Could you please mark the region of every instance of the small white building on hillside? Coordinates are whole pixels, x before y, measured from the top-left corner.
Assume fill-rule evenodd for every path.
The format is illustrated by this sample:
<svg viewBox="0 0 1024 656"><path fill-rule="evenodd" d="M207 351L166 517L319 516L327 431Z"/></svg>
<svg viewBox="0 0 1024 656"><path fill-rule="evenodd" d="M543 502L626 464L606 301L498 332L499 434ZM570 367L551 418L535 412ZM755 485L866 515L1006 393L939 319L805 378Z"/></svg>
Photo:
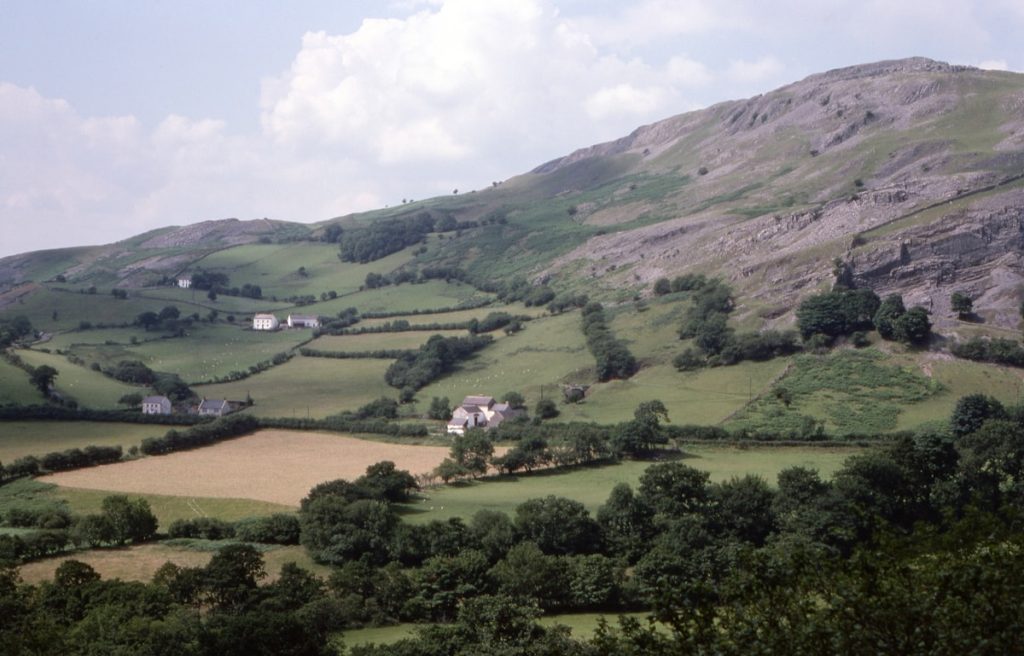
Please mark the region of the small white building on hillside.
<svg viewBox="0 0 1024 656"><path fill-rule="evenodd" d="M168 397L164 396L146 396L142 402L142 414L172 414L172 404Z"/></svg>
<svg viewBox="0 0 1024 656"><path fill-rule="evenodd" d="M191 287L192 281L190 276L182 276L177 279L177 283L180 288L184 288L186 289Z"/></svg>
<svg viewBox="0 0 1024 656"><path fill-rule="evenodd" d="M255 314L253 318L253 330L266 330L268 331L277 330L280 324L276 316L272 314Z"/></svg>
<svg viewBox="0 0 1024 656"><path fill-rule="evenodd" d="M320 321L318 316L308 315L288 315L287 320L287 325L291 328L320 328Z"/></svg>

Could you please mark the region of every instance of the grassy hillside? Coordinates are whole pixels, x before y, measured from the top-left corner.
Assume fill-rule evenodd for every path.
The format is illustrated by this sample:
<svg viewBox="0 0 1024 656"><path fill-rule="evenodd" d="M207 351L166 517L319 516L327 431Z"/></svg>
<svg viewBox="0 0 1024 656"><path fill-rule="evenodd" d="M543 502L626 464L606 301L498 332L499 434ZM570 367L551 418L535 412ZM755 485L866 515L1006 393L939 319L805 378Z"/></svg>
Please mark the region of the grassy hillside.
<svg viewBox="0 0 1024 656"><path fill-rule="evenodd" d="M136 345L125 344L76 345L68 351L89 363L98 362L105 368L124 360L140 360L153 370L177 373L187 382L207 381L238 371L246 371L250 366L272 358L275 354L289 351L298 344L312 338L312 331L304 329L286 330L273 332L255 331L247 324L236 325L220 324L210 325L200 324L192 327L186 337L155 340Z"/></svg>
<svg viewBox="0 0 1024 656"><path fill-rule="evenodd" d="M383 376L390 361L373 359L343 360L297 356L286 364L278 366L251 378L237 382L193 387L196 393L207 398L244 400L249 393L256 403L248 412L261 416L284 417L313 417L320 418L347 410L353 410L382 396L396 397L396 391L385 384Z"/></svg>
<svg viewBox="0 0 1024 656"><path fill-rule="evenodd" d="M66 398L73 399L85 407L112 409L120 407L116 403L123 395L131 393L146 393L146 388L126 384L110 378L99 372L69 362L65 357L52 353L46 353L30 350L20 350L16 353L28 364L35 367L47 365L59 371L55 383L55 390Z"/></svg>

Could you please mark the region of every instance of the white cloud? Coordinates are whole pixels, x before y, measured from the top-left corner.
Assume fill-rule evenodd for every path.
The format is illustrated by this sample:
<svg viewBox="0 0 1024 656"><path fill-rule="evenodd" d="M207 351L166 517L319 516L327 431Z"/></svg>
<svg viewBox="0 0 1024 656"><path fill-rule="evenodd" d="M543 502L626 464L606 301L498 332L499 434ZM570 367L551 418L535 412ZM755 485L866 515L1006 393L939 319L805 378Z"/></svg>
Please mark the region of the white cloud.
<svg viewBox="0 0 1024 656"><path fill-rule="evenodd" d="M641 116L650 115L652 111L662 106L666 92L657 87L639 88L627 83L621 83L614 86L600 89L589 96L586 100L584 105L587 112L591 117L599 120L613 116Z"/></svg>
<svg viewBox="0 0 1024 656"><path fill-rule="evenodd" d="M109 242L160 226L233 216L244 218L274 217L305 220L326 218L340 211L370 209L381 204L377 184L362 177L357 166L342 157L326 159L299 157L260 138L227 136L224 122L170 115L151 131L146 131L134 117L83 117L65 100L45 98L33 89L0 83L0 225L3 229L3 254L46 248ZM327 181L349 180L352 188L345 190Z"/></svg>
<svg viewBox="0 0 1024 656"><path fill-rule="evenodd" d="M620 11L603 15L589 15L572 21L577 28L591 35L595 42L604 45L644 46L654 41L688 35L706 33L716 29L734 27L745 24L743 11L731 11L720 4L702 0L643 0L639 2L625 3Z"/></svg>
<svg viewBox="0 0 1024 656"><path fill-rule="evenodd" d="M1009 66L1006 60L1000 59L998 60L986 60L979 63L977 67L984 70L1009 71Z"/></svg>
<svg viewBox="0 0 1024 656"><path fill-rule="evenodd" d="M758 82L775 77L784 70L783 64L776 58L772 56L766 56L753 61L737 60L732 61L727 70L727 74L730 79L740 82Z"/></svg>
<svg viewBox="0 0 1024 656"><path fill-rule="evenodd" d="M423 9L403 20L367 20L352 34L308 33L288 72L264 84L262 123L267 134L279 142L306 150L341 149L385 167L424 162L459 163L497 153L510 165L502 174L517 172L564 151L625 133L641 122L666 116L687 105L680 90L707 83L709 75L702 63L679 56L662 66L601 51L580 25L564 19L549 0L493 3L474 0L449 0L441 6Z"/></svg>
<svg viewBox="0 0 1024 656"><path fill-rule="evenodd" d="M684 56L673 56L669 61L666 67L666 73L669 80L683 87L694 87L707 85L713 78L705 65L698 61L690 59Z"/></svg>

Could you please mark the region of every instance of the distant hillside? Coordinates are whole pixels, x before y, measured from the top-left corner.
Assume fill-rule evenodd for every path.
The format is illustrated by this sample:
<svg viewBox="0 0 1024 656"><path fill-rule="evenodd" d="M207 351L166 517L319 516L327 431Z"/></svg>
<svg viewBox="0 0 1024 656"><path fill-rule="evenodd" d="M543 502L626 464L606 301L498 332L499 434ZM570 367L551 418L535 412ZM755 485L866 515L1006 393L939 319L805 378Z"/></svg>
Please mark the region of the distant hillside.
<svg viewBox="0 0 1024 656"><path fill-rule="evenodd" d="M547 280L558 289L587 289L592 295L623 299L647 290L657 277L693 271L724 275L739 292L741 317L788 321L796 300L830 280L835 257L853 268L855 279L880 293L901 292L909 303L929 306L938 324L951 315L947 300L954 289L973 296L977 313L993 325L1016 327L1024 263L1024 75L980 70L917 58L856 66L819 74L754 98L723 103L645 126L618 140L582 149L489 188L336 219L311 227L272 221L218 221L158 231L110 246L31 253L0 260L0 286L63 275L73 281L132 286L185 269L212 252L235 244L317 238L334 222L348 229L382 219L411 218L424 212L462 222L466 228L450 234L421 259L430 264L458 264L476 277L494 279L517 275Z"/></svg>

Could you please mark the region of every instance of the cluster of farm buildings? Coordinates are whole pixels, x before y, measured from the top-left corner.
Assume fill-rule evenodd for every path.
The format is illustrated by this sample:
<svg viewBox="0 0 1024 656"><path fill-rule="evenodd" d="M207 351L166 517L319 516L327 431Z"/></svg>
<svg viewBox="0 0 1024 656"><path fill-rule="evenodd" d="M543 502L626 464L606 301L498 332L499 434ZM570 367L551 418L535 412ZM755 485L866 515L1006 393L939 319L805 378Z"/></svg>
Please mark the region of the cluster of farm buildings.
<svg viewBox="0 0 1024 656"><path fill-rule="evenodd" d="M494 429L504 421L522 416L526 413L522 410L513 408L507 403L497 403L493 397L487 396L467 396L457 408L453 411L451 420L447 424L447 434L465 435L466 430L473 428Z"/></svg>
<svg viewBox="0 0 1024 656"><path fill-rule="evenodd" d="M217 400L203 398L199 404L191 406L185 410L189 414L194 414L217 417L226 415L238 409L244 403L225 399ZM147 396L142 401L141 410L143 414L160 414L167 415L175 413L175 409L170 399L165 396Z"/></svg>
<svg viewBox="0 0 1024 656"><path fill-rule="evenodd" d="M276 315L267 313L258 313L253 316L253 321L252 328L255 330L272 331L277 330L285 324L288 328L318 328L321 326L319 316L294 314L289 314L284 324L280 321ZM182 276L177 279L178 287L185 289L191 288L192 283L192 278L189 276Z"/></svg>
<svg viewBox="0 0 1024 656"><path fill-rule="evenodd" d="M306 315L288 314L285 325L290 328L320 328L320 320L318 316L310 315ZM276 330L282 326L278 318L273 314L260 313L253 315L253 329L258 330L271 331Z"/></svg>
<svg viewBox="0 0 1024 656"><path fill-rule="evenodd" d="M495 428L505 421L525 416L525 410L510 407L509 403L497 403L493 397L472 395L464 398L461 404L454 410L446 428L448 434L464 435L467 430L472 428L491 429ZM203 416L223 416L239 409L244 403L225 399L217 400L204 398L198 405L191 406L186 412ZM147 396L142 401L141 410L143 414L156 414L169 415L175 412L174 405L167 396Z"/></svg>

